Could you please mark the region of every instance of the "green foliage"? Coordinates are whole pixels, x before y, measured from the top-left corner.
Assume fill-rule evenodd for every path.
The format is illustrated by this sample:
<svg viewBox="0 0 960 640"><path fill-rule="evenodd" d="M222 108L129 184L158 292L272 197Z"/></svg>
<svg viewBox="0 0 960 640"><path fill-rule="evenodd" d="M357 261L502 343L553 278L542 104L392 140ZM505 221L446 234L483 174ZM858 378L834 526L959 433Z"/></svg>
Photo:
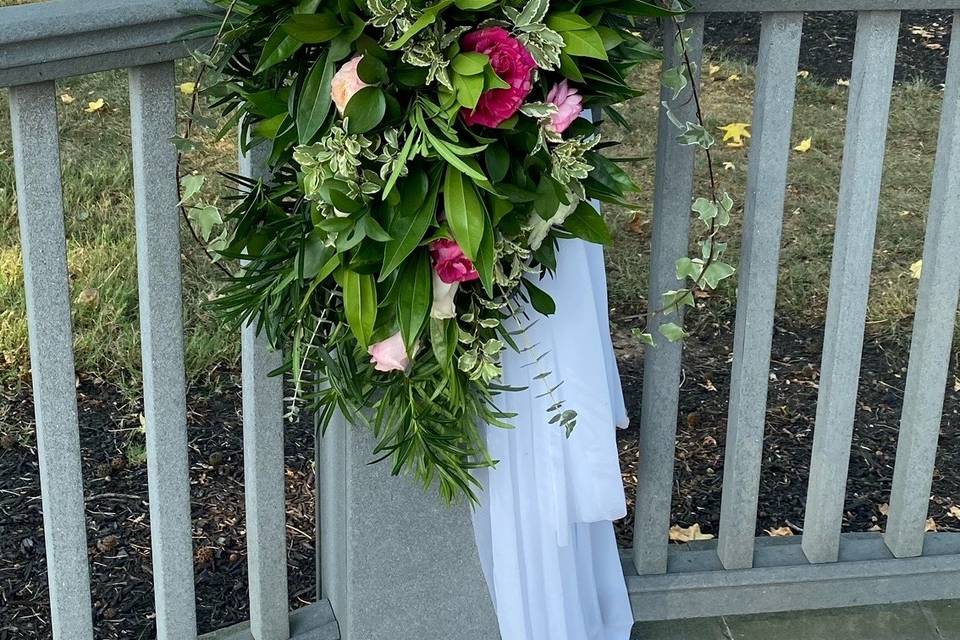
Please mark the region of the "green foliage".
<svg viewBox="0 0 960 640"><path fill-rule="evenodd" d="M377 316L377 294L376 283L371 275L358 273L347 268L341 273L340 277L344 303L345 317L360 346L365 349L370 343Z"/></svg>
<svg viewBox="0 0 960 640"><path fill-rule="evenodd" d="M682 340L687 335L683 328L676 324L671 322L662 324L658 329L661 335L666 338L670 342L677 342Z"/></svg>
<svg viewBox="0 0 960 640"><path fill-rule="evenodd" d="M314 137L321 128L329 113L332 104L331 95L331 84L335 66L329 56L323 55L314 62L310 71L306 76L297 110L296 120L299 144L304 145L313 141Z"/></svg>
<svg viewBox="0 0 960 640"><path fill-rule="evenodd" d="M344 113L348 134L360 134L368 132L377 126L383 119L386 113L386 96L379 87L372 86L363 88L353 96L347 104Z"/></svg>
<svg viewBox="0 0 960 640"><path fill-rule="evenodd" d="M443 189L444 197L444 208L452 234L469 259L476 260L484 233L485 219L482 202L472 181L468 180L457 168L448 165Z"/></svg>
<svg viewBox="0 0 960 640"><path fill-rule="evenodd" d="M342 33L345 28L333 13L320 13L318 14L294 14L281 25L281 29L287 35L304 44L317 44L329 42Z"/></svg>
<svg viewBox="0 0 960 640"><path fill-rule="evenodd" d="M426 251L420 250L418 255L404 263L404 267L400 272L394 285L397 289L396 302L396 312L401 334L409 351L414 351L417 338L429 316L432 299L432 280L430 258Z"/></svg>
<svg viewBox="0 0 960 640"><path fill-rule="evenodd" d="M561 28L554 23L548 22L548 26L554 27L561 35L564 42L563 51L567 56L594 58L607 61L606 49L599 32L587 23L583 27Z"/></svg>
<svg viewBox="0 0 960 640"><path fill-rule="evenodd" d="M707 153L711 196L697 198L691 208L706 228L706 237L700 242L701 256L692 258L686 256L676 262L676 276L686 286L662 294L662 307L654 309L649 320L656 324L664 315L670 320L659 324L658 333L671 342L681 341L688 335L682 326L683 312L687 307L696 308L695 289L716 290L720 283L736 274L735 268L722 260L727 246L717 238L730 223L734 202L728 193L718 194L711 153L716 140L704 125L699 92L694 78L699 72L686 53L691 31L682 29L679 19L676 23L677 34L673 42L666 45L673 47L677 58L682 61L678 66L666 68L661 72L660 83L672 92L672 97L662 102L661 106L669 121L681 132L677 138L679 144L698 147ZM616 172L614 164L598 155L590 158L604 170L594 173L603 184L618 183L622 190L629 190L626 182L629 178ZM692 101L696 108L697 122L682 121L673 109L677 103ZM645 329L634 329L634 336L647 346L657 347L653 335Z"/></svg>
<svg viewBox="0 0 960 640"><path fill-rule="evenodd" d="M587 203L581 201L574 211L566 220L564 224L567 230L575 236L590 242L601 244L609 244L612 240L609 230L599 212Z"/></svg>
<svg viewBox="0 0 960 640"><path fill-rule="evenodd" d="M232 272L214 305L231 325L254 321L271 343L289 353L286 366L299 399L318 411L324 426L336 410L374 430L378 454L389 460L395 474L407 471L448 498L475 497L471 468L492 465L476 426L508 426L509 417L496 411L501 353L506 346L525 353L523 329L511 329L530 308L543 315L555 312L553 300L533 283L539 275L555 270L557 239L575 236L590 242L610 243L611 233L590 199L622 203L637 186L616 164L599 155L599 126L582 119L561 134L549 124L558 107L546 102L548 90L565 77L574 80L585 104L603 110L638 94L624 78L637 65L660 55L637 37L634 15L600 3L588 9L565 1L439 0L428 4L411 2L303 0L298 4L268 0L218 0L234 8L207 62L214 81L205 91L240 130L246 147L265 145L270 179L263 182L231 175L237 189L228 211L202 203L186 203L201 234ZM465 118L512 85L494 69L488 54L463 49L462 35L503 16L513 38L527 49L540 69L526 80L531 96L497 127L467 126ZM457 283L439 282L431 256L440 239L455 241L476 273ZM410 365L394 357L391 372L375 370L367 349L398 334L403 340ZM555 400L548 420L569 432L576 425L576 411ZM548 398L560 386L543 371L537 378ZM188 201L202 186L202 179L185 179L182 189ZM350 60L357 72L337 73ZM632 9L639 16L648 11L641 2ZM469 268L461 264L453 271L464 275Z"/></svg>
<svg viewBox="0 0 960 640"><path fill-rule="evenodd" d="M437 180L429 182L426 172L420 171L412 174L405 182L400 191L400 200L389 225L391 240L387 242L384 248L384 259L380 279L384 280L394 272L422 241L432 223L434 223L439 184Z"/></svg>

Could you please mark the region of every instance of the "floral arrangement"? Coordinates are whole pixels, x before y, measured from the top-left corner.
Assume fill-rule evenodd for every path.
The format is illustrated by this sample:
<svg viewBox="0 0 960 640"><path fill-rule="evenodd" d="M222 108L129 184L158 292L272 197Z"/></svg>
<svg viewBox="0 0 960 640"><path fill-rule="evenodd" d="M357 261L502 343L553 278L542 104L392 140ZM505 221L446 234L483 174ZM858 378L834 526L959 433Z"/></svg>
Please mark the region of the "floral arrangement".
<svg viewBox="0 0 960 640"><path fill-rule="evenodd" d="M591 200L630 206L624 196L638 188L616 162L605 157L598 125L584 116L587 109L626 126L615 106L639 94L626 80L636 65L663 57L636 34L638 19L679 16L683 7L644 0L305 0L219 0L226 10L212 54L203 60L217 78L205 91L239 131L246 150L264 144L271 176L263 181L231 175L238 188L231 208L216 220L224 230L210 242L220 259L237 263L215 304L235 324L252 322L289 355L283 371L292 377L298 399L316 411L324 427L338 411L374 430L379 459L389 459L395 473L407 471L448 499L476 496L472 468L493 465L479 429L481 423L508 428L510 417L497 409L497 394L513 391L500 384L502 350L529 351L520 338L532 315L554 313L554 304L537 282L556 268L558 239L574 237L605 244L611 235ZM556 401L544 421L569 430L576 424L576 410ZM558 383L543 374L544 393L552 393Z"/></svg>

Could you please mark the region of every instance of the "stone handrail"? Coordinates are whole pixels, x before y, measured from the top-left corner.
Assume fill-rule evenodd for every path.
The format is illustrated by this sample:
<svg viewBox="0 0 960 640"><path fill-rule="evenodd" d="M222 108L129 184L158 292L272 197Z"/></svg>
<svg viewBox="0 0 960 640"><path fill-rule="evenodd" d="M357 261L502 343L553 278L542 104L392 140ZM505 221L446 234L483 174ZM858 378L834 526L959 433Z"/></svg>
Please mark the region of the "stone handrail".
<svg viewBox="0 0 960 640"><path fill-rule="evenodd" d="M203 39L191 36L184 40L184 35L210 20L201 14L211 14L211 5L201 0L174 0L170 2L157 2L153 0L54 0L49 2L2 8L0 14L0 87L20 85L118 68L172 60L183 57Z"/></svg>
<svg viewBox="0 0 960 640"><path fill-rule="evenodd" d="M668 544L679 395L683 370L682 344L664 343L646 351L638 469L638 511L633 552L626 555L627 581L637 619L657 620L960 597L960 534L926 534L925 526L956 314L960 265L953 257L960 238L960 58L955 47L947 74L924 261L886 534L845 534L841 527L869 282L871 262L896 48L902 29L900 10L958 10L952 22L960 25L960 0L695 0L697 8L684 24L689 59L700 69L707 12L763 12L744 221L719 543L686 547ZM143 342L145 412L158 640L197 639L190 516L175 150L170 141L176 130L175 61L204 44L204 35L193 30L215 20L215 7L200 0L56 0L0 9L0 87L9 87L17 191L43 498L45 539L53 635L56 640L94 640L88 563L59 149L56 79L129 68L138 271ZM370 433L341 424L323 436L318 456L318 539L323 600L289 615L285 550L282 384L269 374L280 362L250 325L243 336L244 472L251 619L249 625L216 632L205 640L313 638L320 640L484 639L497 636L466 507L451 512L413 484L398 482L384 465L369 467ZM860 11L839 203L824 352L815 440L804 536L772 543L755 535L784 198L804 11ZM694 149L674 144L675 131L664 108L660 118L652 237L650 301L678 288L676 262L687 255L695 169ZM682 121L696 118L690 86L678 98L665 86L662 100L675 100ZM263 176L265 148L242 160L240 174ZM681 63L675 47L667 47L668 66ZM677 38L677 26L666 21L665 38Z"/></svg>
<svg viewBox="0 0 960 640"><path fill-rule="evenodd" d="M960 0L694 0L694 13L742 12L765 13L835 11L888 11L941 10L960 9Z"/></svg>

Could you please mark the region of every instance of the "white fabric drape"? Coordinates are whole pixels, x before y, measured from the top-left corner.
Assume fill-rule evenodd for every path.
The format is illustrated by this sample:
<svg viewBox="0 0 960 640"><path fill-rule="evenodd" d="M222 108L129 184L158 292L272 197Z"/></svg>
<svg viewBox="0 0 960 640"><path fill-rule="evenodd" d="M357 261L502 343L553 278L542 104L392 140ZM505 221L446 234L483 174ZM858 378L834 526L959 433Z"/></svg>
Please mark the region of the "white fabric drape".
<svg viewBox="0 0 960 640"><path fill-rule="evenodd" d="M529 353L504 353L504 384L528 388L524 391L505 393L498 397L498 407L516 415L513 429L487 428L486 436L491 455L500 462L495 469L477 472L485 488L473 519L482 564L497 612L503 640L628 640L633 621L611 521L625 517L624 495L614 428L628 423L610 336L602 248L577 240L561 240L556 277L539 283L555 300L558 312L547 318L540 318L518 341L520 347L536 345ZM561 427L549 424L548 407L559 400L578 413L577 426L569 439ZM551 396L537 397L559 382L564 383ZM552 374L545 380L534 379L544 371ZM541 364L530 364L543 353Z"/></svg>

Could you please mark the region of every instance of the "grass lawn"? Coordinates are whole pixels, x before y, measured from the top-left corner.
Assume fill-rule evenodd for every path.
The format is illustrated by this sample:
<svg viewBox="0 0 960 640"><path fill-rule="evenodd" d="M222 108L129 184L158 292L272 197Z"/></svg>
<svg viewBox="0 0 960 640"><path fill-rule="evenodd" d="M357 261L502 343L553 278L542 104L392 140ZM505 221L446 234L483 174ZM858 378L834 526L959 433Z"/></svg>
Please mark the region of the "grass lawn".
<svg viewBox="0 0 960 640"><path fill-rule="evenodd" d="M813 145L808 152L791 151L785 212L778 296L778 313L813 326L822 326L825 316L844 137L848 88L799 77L793 137L794 146L811 137ZM869 332L909 332L918 281L911 277L910 266L922 257L923 236L943 91L923 82L895 86L891 115L868 316ZM620 225L615 244L608 256L612 302L623 305L647 294L646 269L653 171L651 162L633 165L633 174L646 188L640 200L645 209L630 225L625 214L618 214ZM751 68L731 60L714 60L704 66L715 71L705 80L704 101L709 128L718 134L717 127L736 122L751 122L754 76ZM628 120L637 125L625 134L611 128L609 136L621 138L625 144L610 155L650 156L655 143L656 100L641 98L627 107ZM729 191L739 206L743 205L750 141L743 149L719 145L715 157L721 189ZM723 295L707 304L717 311L734 304L735 278L726 281ZM730 261L737 264L742 208L729 231ZM706 158L700 157L697 196L707 196ZM640 79L651 94L656 90L654 77ZM698 222L693 228L695 234L702 234L703 228Z"/></svg>
<svg viewBox="0 0 960 640"><path fill-rule="evenodd" d="M77 371L94 374L135 393L139 385L140 353L129 117L126 73L112 72L58 83L68 258L74 314ZM24 379L29 366L23 293L23 279L14 194L14 178L6 93L0 94L0 297L0 379L8 383ZM194 381L223 367L234 368L238 357L237 336L218 330L218 320L204 305L217 289L214 270L188 234L184 234L182 263L186 327L187 366ZM228 142L210 147L192 160L208 174L219 168L235 168L235 146ZM93 113L86 112L89 102L103 98L106 106ZM213 180L210 191L217 193L219 181ZM181 109L187 110L187 98L181 96Z"/></svg>
<svg viewBox="0 0 960 640"><path fill-rule="evenodd" d="M135 393L140 367L132 202L128 103L125 74L117 72L61 82L57 93L69 96L60 102L66 216L78 370L99 376ZM800 77L793 144L812 137L812 147L807 153L791 152L778 313L811 326L821 326L825 312L848 88ZM920 83L896 86L868 319L869 332L908 333L917 284L910 274L910 265L921 257L924 225L942 96L939 88ZM646 273L658 83L652 69L637 80L648 92L625 109L633 126L627 133L611 127L608 135L626 143L611 155L649 157L628 167L645 189L638 199L642 212L636 219L622 211L610 211L617 239L608 252L612 304L633 314L642 310L647 288ZM29 368L6 95L0 92L0 378L7 383L25 379ZM219 329L217 319L204 305L216 288L215 273L189 237L185 235L183 261L189 373L194 380L237 363L238 336ZM750 122L754 81L751 69L734 61L714 58L705 87L705 106L711 129L733 122ZM742 204L749 142L744 149L719 148L717 156L721 184ZM234 167L234 150L228 141L207 150L194 161L205 173ZM721 315L733 306L733 280L707 305ZM730 227L731 261L737 262L738 220ZM93 114L85 111L88 101L104 98L107 106ZM705 183L701 180L697 195L705 195Z"/></svg>

